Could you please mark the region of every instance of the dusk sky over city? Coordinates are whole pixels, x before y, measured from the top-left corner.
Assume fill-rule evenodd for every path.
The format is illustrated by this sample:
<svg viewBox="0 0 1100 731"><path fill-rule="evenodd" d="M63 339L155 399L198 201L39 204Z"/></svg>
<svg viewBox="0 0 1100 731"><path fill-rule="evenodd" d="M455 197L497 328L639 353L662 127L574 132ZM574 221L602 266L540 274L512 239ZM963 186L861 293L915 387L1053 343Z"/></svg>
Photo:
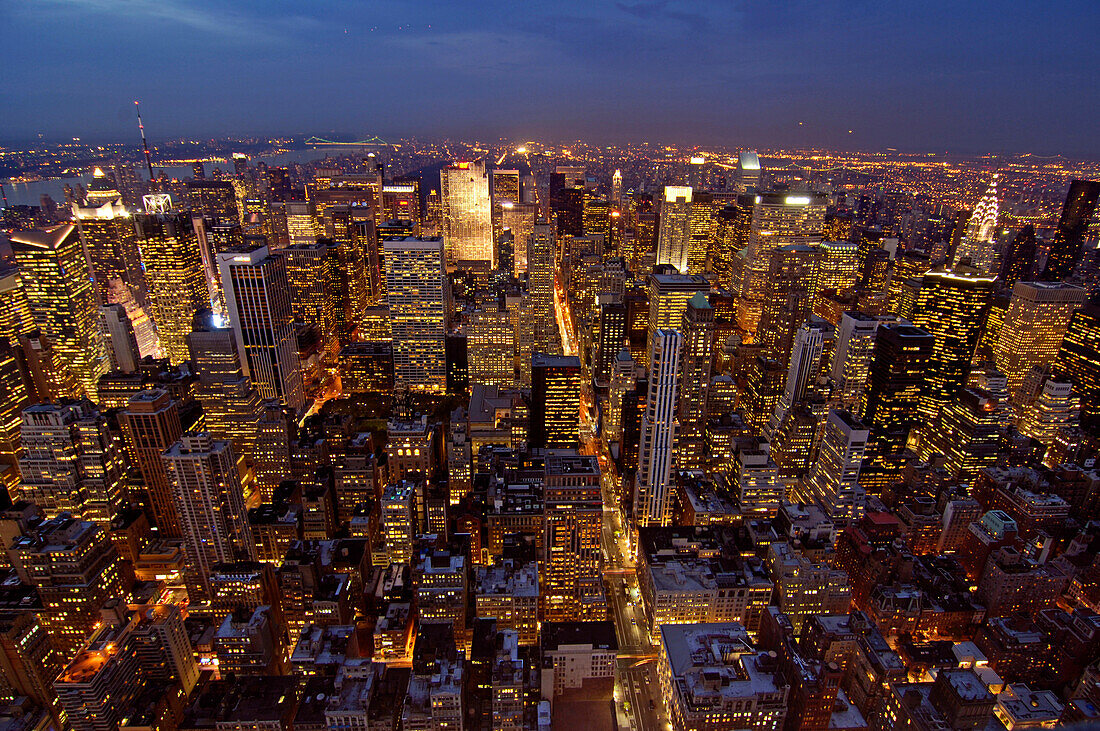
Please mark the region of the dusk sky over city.
<svg viewBox="0 0 1100 731"><path fill-rule="evenodd" d="M550 137L614 141L646 139L681 143L981 152L1100 153L1089 120L1100 106L1092 44L1100 16L1097 3L977 2L880 3L876 2L561 2L532 4L505 2L291 2L235 3L128 0L47 0L4 4L0 11L4 63L0 86L0 136L9 139L76 136L116 139L133 135L132 98L141 99L151 136L337 132L346 134Z"/></svg>

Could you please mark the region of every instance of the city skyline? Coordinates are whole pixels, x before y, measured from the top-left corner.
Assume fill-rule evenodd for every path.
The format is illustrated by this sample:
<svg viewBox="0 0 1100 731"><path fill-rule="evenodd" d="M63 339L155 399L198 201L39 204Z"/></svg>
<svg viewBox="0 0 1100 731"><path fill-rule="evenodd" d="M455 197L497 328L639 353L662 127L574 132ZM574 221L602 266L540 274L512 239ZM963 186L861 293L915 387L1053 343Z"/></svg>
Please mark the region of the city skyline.
<svg viewBox="0 0 1100 731"><path fill-rule="evenodd" d="M522 14L510 6L487 4L460 9L438 4L342 4L317 9L288 3L267 4L262 11L197 2L173 4L128 0L53 0L4 10L10 55L0 93L8 102L0 139L70 138L129 140L133 134L132 100L141 99L155 141L178 137L369 132L378 135L588 139L599 144L647 139L682 144L953 152L971 154L1020 152L1096 156L1100 151L1082 121L1100 104L1100 94L1089 82L1088 32L1099 10L1087 2L1040 8L1026 2L986 3L901 9L866 3L785 4L781 7L670 2L558 3L551 12ZM88 78L111 77L107 92ZM377 73L362 74L363 64L373 64Z"/></svg>

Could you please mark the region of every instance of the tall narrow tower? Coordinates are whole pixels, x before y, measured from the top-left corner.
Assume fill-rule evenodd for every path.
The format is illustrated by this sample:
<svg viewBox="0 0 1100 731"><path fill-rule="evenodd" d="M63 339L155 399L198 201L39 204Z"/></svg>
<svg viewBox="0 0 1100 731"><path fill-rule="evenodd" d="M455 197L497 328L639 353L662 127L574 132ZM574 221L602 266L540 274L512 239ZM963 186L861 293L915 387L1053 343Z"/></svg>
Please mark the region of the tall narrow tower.
<svg viewBox="0 0 1100 731"><path fill-rule="evenodd" d="M672 516L672 476L673 454L678 429L677 410L682 337L679 331L661 328L653 333L650 357L650 371L649 388L642 420L638 470L636 477L633 508L636 523L640 526L662 526L670 524Z"/></svg>

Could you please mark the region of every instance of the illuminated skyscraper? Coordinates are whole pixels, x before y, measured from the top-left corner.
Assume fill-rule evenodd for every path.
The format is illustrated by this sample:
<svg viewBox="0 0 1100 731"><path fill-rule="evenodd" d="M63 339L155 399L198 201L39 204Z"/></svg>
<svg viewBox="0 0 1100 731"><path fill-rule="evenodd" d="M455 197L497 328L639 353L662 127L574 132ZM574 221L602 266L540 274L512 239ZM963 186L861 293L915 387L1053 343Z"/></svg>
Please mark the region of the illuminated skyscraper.
<svg viewBox="0 0 1100 731"><path fill-rule="evenodd" d="M35 329L35 324L20 273L18 267L0 268L0 338L14 347L19 344L19 336L24 335Z"/></svg>
<svg viewBox="0 0 1100 731"><path fill-rule="evenodd" d="M126 290L130 299L142 305L146 303L145 281L141 266L141 253L138 248L132 215L123 203L120 195L109 197L96 195L95 185L105 179L103 172L96 167L87 202L82 205L73 203L72 212L90 261L100 304L121 302L120 290Z"/></svg>
<svg viewBox="0 0 1100 731"><path fill-rule="evenodd" d="M931 267L930 257L917 251L905 251L896 256L893 261L888 289L888 311L899 315L903 308L903 302L906 296L906 284L918 279L928 272Z"/></svg>
<svg viewBox="0 0 1100 731"><path fill-rule="evenodd" d="M412 555L414 539L416 535L416 494L415 483L408 481L400 481L387 484L383 491L381 501L381 534L386 560L390 563L408 563Z"/></svg>
<svg viewBox="0 0 1100 731"><path fill-rule="evenodd" d="M795 333L809 318L812 312L812 290L814 274L819 254L815 247L803 245L786 245L773 250L768 268L761 313L756 339L763 349L764 355L777 361L785 368L790 355Z"/></svg>
<svg viewBox="0 0 1100 731"><path fill-rule="evenodd" d="M923 328L933 335L935 342L927 376L927 387L921 398L920 412L927 424L931 424L940 409L952 400L956 392L965 385L992 291L995 276L982 273L972 268L961 266L951 269L936 268L923 277L911 321L915 326Z"/></svg>
<svg viewBox="0 0 1100 731"><path fill-rule="evenodd" d="M606 617L608 604L603 592L601 549L601 537L603 506L599 464L595 456L568 454L547 457L545 464L544 531L544 558L539 575L539 588L543 601L543 616L546 621L603 621Z"/></svg>
<svg viewBox="0 0 1100 731"><path fill-rule="evenodd" d="M876 334L879 324L879 319L857 311L848 311L843 313L837 331L837 342L832 361L830 376L835 385L837 403L854 414L862 414L861 400L864 390L867 385L874 348Z"/></svg>
<svg viewBox="0 0 1100 731"><path fill-rule="evenodd" d="M446 252L446 260L449 265L468 264L478 264L490 269L496 266L492 228L489 180L483 161L459 162L440 170L442 198L443 236Z"/></svg>
<svg viewBox="0 0 1100 731"><path fill-rule="evenodd" d="M253 546L236 459L228 442L213 440L206 432L188 432L161 455L170 482L180 521L181 532L188 558L187 579L189 597L193 603L208 601L213 597L209 581L212 569L217 564L253 560Z"/></svg>
<svg viewBox="0 0 1100 731"><path fill-rule="evenodd" d="M512 321L512 313L499 304L491 303L483 308L469 313L467 335L469 382L509 388L515 384L515 328Z"/></svg>
<svg viewBox="0 0 1100 731"><path fill-rule="evenodd" d="M138 466L149 497L149 503L154 521L161 535L172 538L180 536L179 518L175 500L160 455L180 438L182 427L177 404L166 391L159 389L150 389L138 392L131 399L126 409L120 412L119 419L132 460Z"/></svg>
<svg viewBox="0 0 1100 731"><path fill-rule="evenodd" d="M1007 247L1004 258L1001 278L1004 286L1011 289L1018 281L1030 279L1035 266L1037 247L1035 231L1033 224L1027 224L1017 232Z"/></svg>
<svg viewBox="0 0 1100 731"><path fill-rule="evenodd" d="M939 418L926 439L922 438L920 457L927 461L937 453L945 457L945 469L956 479L969 483L974 480L982 469L993 467L997 460L1001 428L1001 418L998 412L998 399L987 391L977 388L964 388L958 392L955 399L941 411Z"/></svg>
<svg viewBox="0 0 1100 731"><path fill-rule="evenodd" d="M236 454L251 457L255 447L258 425L263 409L261 397L242 369L235 335L231 329L217 326L212 310L204 309L195 314L192 332L186 336L192 372L198 377L197 396L203 408L206 429L214 439L230 441Z"/></svg>
<svg viewBox="0 0 1100 731"><path fill-rule="evenodd" d="M819 320L804 325L798 329L794 335L784 388L769 422L763 431L765 436L770 439L775 435L793 407L801 402L817 388L822 368L822 356L827 335L831 338L831 326Z"/></svg>
<svg viewBox="0 0 1100 731"><path fill-rule="evenodd" d="M862 419L871 429L871 443L868 448L862 481L866 486L880 488L897 478L904 463L903 457L910 431L921 423L917 410L922 395L926 387L926 372L929 368L935 346L935 338L925 330L907 325L880 325L875 336L874 352L869 371L869 382L862 399Z"/></svg>
<svg viewBox="0 0 1100 731"><path fill-rule="evenodd" d="M822 241L818 246L819 253L813 288L814 295L826 290L847 290L857 285L859 277L858 264L858 247L852 241Z"/></svg>
<svg viewBox="0 0 1100 731"><path fill-rule="evenodd" d="M240 214L236 191L232 182L227 180L196 180L187 183L187 195L189 206L197 216L215 218L224 221L240 221Z"/></svg>
<svg viewBox="0 0 1100 731"><path fill-rule="evenodd" d="M1070 186L1055 236L1051 246L1046 265L1042 278L1049 281L1060 281L1071 275L1080 260L1084 237L1097 206L1100 195L1100 181L1074 180Z"/></svg>
<svg viewBox="0 0 1100 731"><path fill-rule="evenodd" d="M761 166L757 152L745 150L739 153L737 169L737 188L740 193L746 193L755 192L759 185L761 170Z"/></svg>
<svg viewBox="0 0 1100 731"><path fill-rule="evenodd" d="M101 619L100 611L108 600L116 600L123 595L123 584L120 577L118 552L104 531L91 522L78 520L63 514L38 525L17 539L8 549L20 578L36 586L44 608L39 616L52 641L63 657L72 657Z"/></svg>
<svg viewBox="0 0 1100 731"><path fill-rule="evenodd" d="M1054 360L1073 315L1083 304L1087 294L1084 289L1060 282L1017 282L1013 288L1010 304L994 350L996 367L1007 377L1008 393L1015 393L1032 367L1047 367Z"/></svg>
<svg viewBox="0 0 1100 731"><path fill-rule="evenodd" d="M314 212L310 201L286 201L285 208L289 245L309 245L315 243L320 233L316 226Z"/></svg>
<svg viewBox="0 0 1100 731"><path fill-rule="evenodd" d="M49 517L65 513L96 523L103 530L108 530L112 519L124 502L124 479L127 467L122 442L110 429L106 419L87 401L65 405L40 404L29 407L23 413L22 435L22 454L18 462L22 479L20 490L21 498L35 504Z"/></svg>
<svg viewBox="0 0 1100 731"><path fill-rule="evenodd" d="M1054 361L1052 370L1056 379L1072 382L1074 390L1081 398L1081 423L1084 429L1093 430L1100 426L1100 298L1092 297L1072 317L1059 351Z"/></svg>
<svg viewBox="0 0 1100 731"><path fill-rule="evenodd" d="M790 244L815 244L821 241L827 196L819 193L792 193L769 191L756 194L752 199L747 242L744 254L744 270L740 292L741 300L738 317L740 327L749 337L755 337L768 284L768 271L774 250Z"/></svg>
<svg viewBox="0 0 1100 731"><path fill-rule="evenodd" d="M682 325L682 319L689 301L699 292L707 293L710 289L708 280L700 275L672 274L650 274L648 285L648 305L649 313L647 327L647 350L652 351L652 342L657 329L679 329ZM649 366L648 361L642 365Z"/></svg>
<svg viewBox="0 0 1100 731"><path fill-rule="evenodd" d="M446 276L444 266L444 239L434 238L387 239L383 242L387 287L387 298L391 321L396 386L416 391L443 393L446 389Z"/></svg>
<svg viewBox="0 0 1100 731"><path fill-rule="evenodd" d="M528 290L533 321L535 348L548 352L558 352L559 348L550 346L557 343L557 327L554 311L554 293L557 258L557 246L553 227L544 219L540 219L534 224L530 247L528 251Z"/></svg>
<svg viewBox="0 0 1100 731"><path fill-rule="evenodd" d="M89 398L95 398L98 379L109 370L109 362L99 324L98 309L88 264L76 228L71 224L40 230L15 232L10 236L11 246L20 269L20 277L35 324L52 342L59 367L69 369Z"/></svg>
<svg viewBox="0 0 1100 731"><path fill-rule="evenodd" d="M100 324L107 346L112 370L118 370L127 373L132 373L137 371L141 357L137 340L133 326L124 306L120 304L112 304L100 307Z"/></svg>
<svg viewBox="0 0 1100 731"><path fill-rule="evenodd" d="M157 326L162 351L174 365L187 360L187 350L184 338L189 331L195 312L209 305L210 298L202 265L198 241L189 213L146 213L135 217L149 289L153 318Z"/></svg>
<svg viewBox="0 0 1100 731"><path fill-rule="evenodd" d="M623 177L620 169L616 169L612 175L611 194L611 202L616 205L622 204L622 195Z"/></svg>
<svg viewBox="0 0 1100 731"><path fill-rule="evenodd" d="M706 440L707 413L705 407L710 382L713 357L714 325L714 311L703 292L698 292L689 300L682 322L681 376L678 409L679 433L676 460L677 468L685 470L701 470L706 467L708 455Z"/></svg>
<svg viewBox="0 0 1100 731"><path fill-rule="evenodd" d="M384 221L409 221L413 227L412 235L420 235L420 226L421 222L420 205L419 180L414 178L392 183L384 184L382 188L382 217Z"/></svg>
<svg viewBox="0 0 1100 731"><path fill-rule="evenodd" d="M228 319L235 335L243 369L263 398L280 399L297 412L304 408L304 396L287 277L285 258L279 254L270 255L266 246L242 248L218 254L220 276L226 299Z"/></svg>
<svg viewBox="0 0 1100 731"><path fill-rule="evenodd" d="M997 177L994 173L991 184L971 214L965 233L956 249L954 263L957 264L964 259L969 259L972 266L983 272L991 272L996 254L992 244L998 217Z"/></svg>
<svg viewBox="0 0 1100 731"><path fill-rule="evenodd" d="M349 299L347 275L341 263L341 252L347 246L328 240L320 240L306 244L294 244L280 252L285 257L294 321L314 326L323 337L325 351L331 361L338 354L340 346L351 341L350 333L354 328L354 312Z"/></svg>
<svg viewBox="0 0 1100 731"><path fill-rule="evenodd" d="M866 496L858 480L870 430L848 412L833 410L829 414L819 454L808 479L802 484L802 500L818 502L832 519L839 521L858 520L865 511Z"/></svg>
<svg viewBox="0 0 1100 731"><path fill-rule="evenodd" d="M1020 433L1039 441L1049 450L1053 446L1058 430L1064 427L1076 425L1080 414L1080 402L1073 390L1072 383L1049 379L1044 383L1042 391L1035 402L1026 407L1018 423Z"/></svg>
<svg viewBox="0 0 1100 731"><path fill-rule="evenodd" d="M634 492L633 509L637 526L662 526L671 524L674 488L672 472L674 449L678 429L677 414L682 337L679 331L660 328L653 332L650 357L650 374L646 404L642 419L637 472Z"/></svg>
<svg viewBox="0 0 1100 731"><path fill-rule="evenodd" d="M535 353L532 358L532 388L528 444L530 448L576 448L579 444L579 435L581 384L581 360L575 356L559 356Z"/></svg>
<svg viewBox="0 0 1100 731"><path fill-rule="evenodd" d="M684 186L665 186L659 217L659 223L656 264L668 264L674 266L682 274L687 274L690 248L691 232L692 188Z"/></svg>

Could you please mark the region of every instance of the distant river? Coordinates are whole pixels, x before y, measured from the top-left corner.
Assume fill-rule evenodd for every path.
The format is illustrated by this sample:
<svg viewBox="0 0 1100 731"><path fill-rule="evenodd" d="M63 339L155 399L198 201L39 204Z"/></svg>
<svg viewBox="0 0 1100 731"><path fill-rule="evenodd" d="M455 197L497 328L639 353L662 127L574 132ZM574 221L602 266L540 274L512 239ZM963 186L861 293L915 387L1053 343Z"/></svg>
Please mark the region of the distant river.
<svg viewBox="0 0 1100 731"><path fill-rule="evenodd" d="M90 170L80 176L27 183L3 183L9 205L39 205L41 194L48 194L58 203L64 205L64 186L68 184L75 188L78 183L86 189L92 178ZM298 150L267 157L252 157L250 163L254 165L261 161L272 167L323 159L329 156L337 156L355 152L366 155L368 150L360 148L327 147L318 149ZM162 169L168 177L181 179L191 177L192 171L191 166L159 166L154 163L154 170L159 174ZM232 161L224 163L206 163L206 170L208 177L212 172L214 167L220 167L224 170L232 170Z"/></svg>

